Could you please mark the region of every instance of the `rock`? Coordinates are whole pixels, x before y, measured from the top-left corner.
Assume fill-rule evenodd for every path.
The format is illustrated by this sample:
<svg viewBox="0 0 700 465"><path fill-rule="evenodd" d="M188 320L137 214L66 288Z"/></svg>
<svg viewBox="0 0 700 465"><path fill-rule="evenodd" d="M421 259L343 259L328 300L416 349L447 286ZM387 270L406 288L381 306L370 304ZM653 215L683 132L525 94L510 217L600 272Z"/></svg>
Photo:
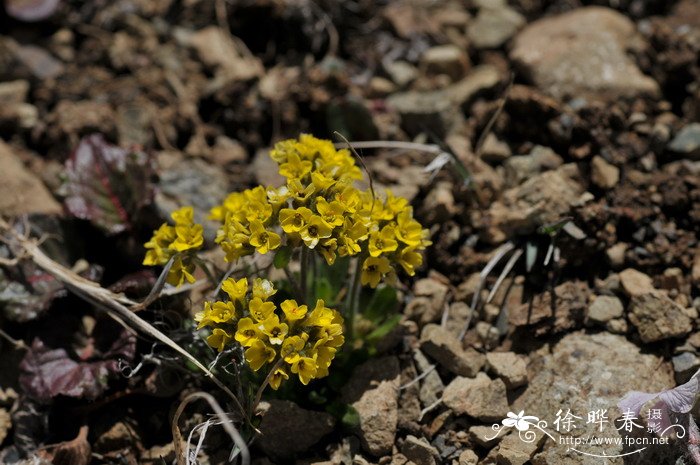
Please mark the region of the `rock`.
<svg viewBox="0 0 700 465"><path fill-rule="evenodd" d="M368 87L369 91L369 96L372 98L383 98L390 94L394 93L396 90L396 85L391 81L385 78L379 76L375 76L370 79Z"/></svg>
<svg viewBox="0 0 700 465"><path fill-rule="evenodd" d="M530 233L542 225L560 221L562 217L566 216L584 192L583 188L577 179L578 175L578 168L572 164L562 166L556 170L546 172L532 177L519 186L506 190L500 199L494 202L490 207L487 213L488 228L482 232L484 240L490 243L499 243L517 234L525 234Z"/></svg>
<svg viewBox="0 0 700 465"><path fill-rule="evenodd" d="M483 348L487 350L490 350L498 346L500 339L500 333L496 327L484 321L478 321L475 326L475 331Z"/></svg>
<svg viewBox="0 0 700 465"><path fill-rule="evenodd" d="M450 219L456 214L457 210L453 193L453 186L451 182L443 181L437 183L430 191L426 197L420 210L426 222L431 224L438 223L442 223Z"/></svg>
<svg viewBox="0 0 700 465"><path fill-rule="evenodd" d="M27 96L30 86L29 82L26 80L14 80L16 81L0 82L0 104L6 105L22 103L26 101Z"/></svg>
<svg viewBox="0 0 700 465"><path fill-rule="evenodd" d="M446 386L443 396L443 403L458 415L466 415L483 421L498 420L505 418L508 408L505 383L501 379L491 380L485 373L481 372L474 378L467 378L459 376Z"/></svg>
<svg viewBox="0 0 700 465"><path fill-rule="evenodd" d="M401 447L401 451L405 457L417 465L435 465L439 456L438 451L422 438L420 439L409 434Z"/></svg>
<svg viewBox="0 0 700 465"><path fill-rule="evenodd" d="M611 266L616 269L618 269L624 265L625 261L625 255L628 248L628 244L620 242L607 249L606 254Z"/></svg>
<svg viewBox="0 0 700 465"><path fill-rule="evenodd" d="M527 384L527 364L524 358L512 352L491 352L486 354L487 370L490 374L496 376L504 381L508 389L516 388Z"/></svg>
<svg viewBox="0 0 700 465"><path fill-rule="evenodd" d="M619 182L620 170L615 166L607 162L606 160L599 156L594 156L591 162L591 178L593 183L598 187L602 189L611 189Z"/></svg>
<svg viewBox="0 0 700 465"><path fill-rule="evenodd" d="M404 313L406 317L423 325L437 321L440 317L442 310L435 307L432 300L427 297L422 297L418 296L410 300L405 309Z"/></svg>
<svg viewBox="0 0 700 465"><path fill-rule="evenodd" d="M367 391L353 406L356 410L360 418L360 438L364 449L371 454L378 456L390 453L394 442L398 420L398 414L397 395L398 383L384 381L375 389Z"/></svg>
<svg viewBox="0 0 700 465"><path fill-rule="evenodd" d="M511 150L508 144L498 139L493 133L488 133L484 142L481 155L484 160L490 163L498 164L508 159L512 155Z"/></svg>
<svg viewBox="0 0 700 465"><path fill-rule="evenodd" d="M599 324L603 325L613 319L621 317L624 309L621 301L617 297L611 296L597 296L588 309L587 316L586 314L587 321L593 324Z"/></svg>
<svg viewBox="0 0 700 465"><path fill-rule="evenodd" d="M501 435L495 436L493 428L490 426L471 426L469 429L469 437L472 442L482 447L489 449L500 442L503 436Z"/></svg>
<svg viewBox="0 0 700 465"><path fill-rule="evenodd" d="M665 269L661 278L659 282L659 287L662 289L679 291L685 284L684 275L683 270L677 267L674 267Z"/></svg>
<svg viewBox="0 0 700 465"><path fill-rule="evenodd" d="M471 377L475 376L483 366L485 362L485 357L481 354L473 349L463 350L462 345L458 339L453 335L440 326L435 324L428 324L423 329L420 341L422 351L438 362L441 366L457 375Z"/></svg>
<svg viewBox="0 0 700 465"><path fill-rule="evenodd" d="M653 281L649 276L632 268L628 268L619 273L621 284L624 291L628 296L633 297L639 295L646 294L654 291Z"/></svg>
<svg viewBox="0 0 700 465"><path fill-rule="evenodd" d="M626 53L627 49L633 47L638 40L635 25L629 18L609 8L589 6L556 16L548 17L532 22L516 36L510 55L511 59L521 66L539 88L553 96L561 99L577 97L611 99L644 95L658 95L659 88L657 83L642 73Z"/></svg>
<svg viewBox="0 0 700 465"><path fill-rule="evenodd" d="M350 403L357 411L360 419L360 423L358 432L362 446L366 451L376 456L382 456L390 453L393 447L398 423L398 391L400 380L399 364L397 357L386 357L370 360L357 367L354 371L350 381L341 391L343 402Z"/></svg>
<svg viewBox="0 0 700 465"><path fill-rule="evenodd" d="M293 402L275 399L260 403L260 409L265 414L259 427L261 434L255 444L267 455L281 459L291 457L296 453L306 451L334 429L335 419L328 413L303 409Z"/></svg>
<svg viewBox="0 0 700 465"><path fill-rule="evenodd" d="M525 331L536 336L548 335L579 328L583 325L590 290L585 282L573 281L567 281L555 288L555 310L551 310L551 292L547 291L535 296L532 306L528 303L523 304L518 307L512 308L509 315L509 323L515 327L524 327Z"/></svg>
<svg viewBox="0 0 700 465"><path fill-rule="evenodd" d="M589 334L577 332L565 335L559 342L531 354L531 366L537 367L524 393L516 399L511 407L512 412L524 411L526 415L533 415L545 420L551 425L559 410L569 411L584 419L576 421L576 436L600 435L597 424L586 424L587 412L598 409L608 409L607 415L611 423L605 426L604 434L619 438L619 432L611 422L621 414L615 405L630 391L658 392L675 386L670 365L657 356L647 353L642 353L640 348L622 336L607 333ZM545 465L576 464L581 463L577 454L574 462L566 452L567 448L553 443L548 439L544 447L545 451L535 456L533 463ZM603 447L585 449L592 453L616 454L622 452L622 445L612 446L607 444ZM590 465L601 462L596 457L595 461L583 462Z"/></svg>
<svg viewBox="0 0 700 465"><path fill-rule="evenodd" d="M687 335L692 329L692 322L682 308L667 296L659 292L634 295L631 300L629 312L629 319L637 329L643 342L647 343Z"/></svg>
<svg viewBox="0 0 700 465"><path fill-rule="evenodd" d="M694 160L700 159L700 123L695 122L687 125L680 130L668 145L669 150L675 153Z"/></svg>
<svg viewBox="0 0 700 465"><path fill-rule="evenodd" d="M427 129L434 132L439 137L445 136L450 130L452 125L459 122L459 110L461 106L470 100L480 92L492 88L499 83L500 77L496 68L489 65L477 66L463 79L441 90L429 91L412 91L396 93L387 98L387 105L400 113L402 127L411 134L417 134Z"/></svg>
<svg viewBox="0 0 700 465"><path fill-rule="evenodd" d="M683 352L683 353L676 355L672 358L672 362L673 366L676 383L683 384L690 380L694 373L700 369L700 357L694 353L690 352Z"/></svg>
<svg viewBox="0 0 700 465"><path fill-rule="evenodd" d="M533 442L527 442L522 440L519 434L511 433L505 436L499 444L497 452L498 465L522 465L528 463L543 441L546 436L540 432Z"/></svg>
<svg viewBox="0 0 700 465"><path fill-rule="evenodd" d="M487 49L500 47L510 39L526 22L524 17L516 11L506 5L490 4L479 9L477 16L467 27L467 36L470 40L471 44L477 49Z"/></svg>
<svg viewBox="0 0 700 465"><path fill-rule="evenodd" d="M147 450L141 455L139 463L143 465L161 465L164 463L173 463L176 459L176 455L173 443L169 443L161 446L154 446Z"/></svg>
<svg viewBox="0 0 700 465"><path fill-rule="evenodd" d="M452 334L460 334L466 325L467 321L474 321L475 316L469 305L463 302L453 302L449 307L449 318L446 325L446 329Z"/></svg>
<svg viewBox="0 0 700 465"><path fill-rule="evenodd" d="M136 444L140 443L139 435L134 427L129 423L125 421L118 421L112 425L109 429L98 437L94 444L94 450L99 453L103 453L125 449L135 448Z"/></svg>
<svg viewBox="0 0 700 465"><path fill-rule="evenodd" d="M111 105L105 102L93 101L89 100L77 101L61 100L57 105L49 116L50 121L56 125L56 130L65 135L76 136L81 136L92 132L107 133L111 133L115 125L116 118Z"/></svg>
<svg viewBox="0 0 700 465"><path fill-rule="evenodd" d="M238 81L245 81L262 76L264 72L262 62L245 50L241 50L242 42L237 43L226 33L217 26L208 26L188 36L184 37L184 41L194 48L202 62L209 67L216 68L229 80Z"/></svg>
<svg viewBox="0 0 700 465"><path fill-rule="evenodd" d="M415 296L422 296L430 298L432 301L435 308L442 309L445 303L446 297L449 290L448 286L434 278L424 278L416 281L413 288Z"/></svg>
<svg viewBox="0 0 700 465"><path fill-rule="evenodd" d="M50 215L61 215L62 207L54 198L42 182L24 166L11 147L0 140L0 214L6 216L16 216L35 213Z"/></svg>
<svg viewBox="0 0 700 465"><path fill-rule="evenodd" d="M629 326L626 319L622 318L614 319L609 321L605 324L605 328L610 332L614 334L625 334L629 331Z"/></svg>
<svg viewBox="0 0 700 465"><path fill-rule="evenodd" d="M415 80L418 76L418 72L416 68L408 62L398 60L400 61L392 61L384 64L385 71L387 72L394 83L401 88L405 87Z"/></svg>
<svg viewBox="0 0 700 465"><path fill-rule="evenodd" d="M694 286L700 286L700 248L695 253L693 260L693 263L691 273L691 280Z"/></svg>
<svg viewBox="0 0 700 465"><path fill-rule="evenodd" d="M425 51L421 59L422 64L425 68L426 73L435 75L444 74L450 77L453 82L463 78L470 66L469 57L461 48L455 45L449 44L432 47Z"/></svg>
<svg viewBox="0 0 700 465"><path fill-rule="evenodd" d="M515 156L510 158L504 163L505 171L506 184L511 187L515 186L539 173L557 168L563 164L563 159L551 149L547 147L535 145L528 155Z"/></svg>
<svg viewBox="0 0 700 465"><path fill-rule="evenodd" d="M62 62L58 60L46 50L40 47L33 45L26 45L20 44L11 39L8 44L19 66L29 71L30 75L39 80L49 80L57 78L64 72L65 68Z"/></svg>
<svg viewBox="0 0 700 465"><path fill-rule="evenodd" d="M477 465L479 458L475 452L469 449L462 452L459 456L458 461L458 465Z"/></svg>
<svg viewBox="0 0 700 465"><path fill-rule="evenodd" d="M0 445L4 441L7 436L8 432L12 429L12 422L11 417L7 410L3 408L0 408Z"/></svg>
<svg viewBox="0 0 700 465"><path fill-rule="evenodd" d="M166 164L161 162L162 170L159 177L159 190L156 195L156 205L165 218L172 211L184 205L190 205L194 207L195 221L203 224L205 229L205 237L214 238L219 224L207 219L209 210L214 206L220 204L228 193L228 186L226 176L221 167L208 163L201 159L183 158L178 157Z"/></svg>
<svg viewBox="0 0 700 465"><path fill-rule="evenodd" d="M431 364L425 356L420 350L415 350L413 356L419 371L418 375L424 374L427 370L431 370L420 382L419 398L424 408L435 403L440 397L444 389L444 385L437 370Z"/></svg>
<svg viewBox="0 0 700 465"><path fill-rule="evenodd" d="M268 186L280 186L286 184L286 179L278 173L278 165L269 155L269 149L265 149L263 150L258 150L255 154L252 163L252 170L256 181L259 185Z"/></svg>

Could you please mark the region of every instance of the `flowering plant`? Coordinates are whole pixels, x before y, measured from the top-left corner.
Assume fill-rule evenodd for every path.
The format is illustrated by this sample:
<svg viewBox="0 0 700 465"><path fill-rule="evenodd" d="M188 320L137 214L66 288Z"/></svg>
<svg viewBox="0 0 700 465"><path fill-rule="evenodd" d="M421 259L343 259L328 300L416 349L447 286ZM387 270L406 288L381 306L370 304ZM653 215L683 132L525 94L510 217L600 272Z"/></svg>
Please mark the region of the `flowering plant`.
<svg viewBox="0 0 700 465"><path fill-rule="evenodd" d="M296 289L297 299L275 300L276 289L268 279L256 278L250 287L247 279L225 278L220 287L227 298L205 303L203 311L197 314L198 329L209 327L208 344L221 352L235 343L245 348L245 360L255 372L268 363L272 364L267 380L275 390L293 372L303 384L326 375L336 353L345 341L345 328L352 335L360 285L376 288L382 283L394 285L399 268L411 277L423 261L421 253L430 243L428 231L415 219L408 201L387 191L383 199L378 198L372 189L362 190L353 185L363 176L349 150L337 150L331 142L303 134L299 138L277 143L270 154L286 182L280 187L261 186L229 194L222 203L211 210L210 218L221 223L215 241L225 253L225 261L234 263L249 255L275 253L275 265L286 270L290 284ZM192 274L197 261L196 252L203 244L202 227L193 223L191 207L185 207L171 214L176 226L162 225L145 245L148 250L144 264L169 266L167 282L174 285L195 281ZM356 262L350 285L344 288L345 302L341 304L345 320L338 311L327 307L323 299L314 298L308 270L319 258L332 268L339 257ZM299 262L299 274L290 272L289 261L296 255Z"/></svg>

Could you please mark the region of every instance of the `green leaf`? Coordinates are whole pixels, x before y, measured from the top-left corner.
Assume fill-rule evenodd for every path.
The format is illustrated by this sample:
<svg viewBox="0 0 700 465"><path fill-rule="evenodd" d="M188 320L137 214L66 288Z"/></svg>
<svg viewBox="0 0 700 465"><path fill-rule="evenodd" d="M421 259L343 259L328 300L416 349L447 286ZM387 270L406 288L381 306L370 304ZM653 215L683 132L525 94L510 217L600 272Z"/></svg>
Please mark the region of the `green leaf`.
<svg viewBox="0 0 700 465"><path fill-rule="evenodd" d="M375 342L388 334L392 330L396 327L401 319L402 315L401 314L397 314L391 316L369 334L365 338L367 342Z"/></svg>
<svg viewBox="0 0 700 465"><path fill-rule="evenodd" d="M358 411L351 405L346 405L346 409L341 419L342 424L346 427L351 429L359 426L360 422L360 417Z"/></svg>
<svg viewBox="0 0 700 465"><path fill-rule="evenodd" d="M315 302L318 299L323 299L326 305L333 306L337 303L334 301L337 294L328 279L324 277L320 277L322 278L317 278L314 284L314 293L315 299L311 302Z"/></svg>
<svg viewBox="0 0 700 465"><path fill-rule="evenodd" d="M376 289L362 312L362 315L376 325L383 321L387 315L392 314L396 309L398 304L398 300L396 292L394 288L389 286L384 286Z"/></svg>
<svg viewBox="0 0 700 465"><path fill-rule="evenodd" d="M292 250L291 246L285 246L278 249L274 257L273 262L273 266L277 269L284 269L288 265L292 255Z"/></svg>

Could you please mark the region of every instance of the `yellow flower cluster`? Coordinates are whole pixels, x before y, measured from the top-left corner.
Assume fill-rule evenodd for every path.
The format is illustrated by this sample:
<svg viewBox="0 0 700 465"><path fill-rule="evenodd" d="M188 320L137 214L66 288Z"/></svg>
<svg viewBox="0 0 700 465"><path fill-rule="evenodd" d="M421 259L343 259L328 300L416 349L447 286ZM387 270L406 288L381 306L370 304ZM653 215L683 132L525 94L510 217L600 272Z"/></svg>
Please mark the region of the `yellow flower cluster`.
<svg viewBox="0 0 700 465"><path fill-rule="evenodd" d="M203 226L194 222L193 207L183 207L171 213L175 226L164 224L154 232L152 238L145 245L147 252L143 264L153 266L166 264L175 256L167 277L167 283L174 285L182 285L185 280L191 283L195 281L193 274L195 266L192 262L192 256L189 252L198 250L203 244Z"/></svg>
<svg viewBox="0 0 700 465"><path fill-rule="evenodd" d="M248 280L228 278L222 284L221 290L229 297L226 301L205 302L204 309L195 316L199 328L211 327L211 335L206 339L209 345L221 351L235 341L245 348L245 357L252 370L257 371L269 362L275 370L270 377L270 384L276 391L283 380L289 379L289 372L297 375L305 386L312 379L327 376L329 367L339 347L344 343L343 320L338 312L325 306L323 300L319 300L311 311L305 305L300 305L294 300L284 300L278 308L270 299L276 292L271 282L260 278L255 279L250 293Z"/></svg>
<svg viewBox="0 0 700 465"><path fill-rule="evenodd" d="M338 256L359 256L362 261L361 283L375 288L381 281L391 282L396 277L394 266L399 265L411 276L422 263L421 251L429 245L428 232L413 217L412 209L407 200L388 192L384 200L376 199L371 191L361 191L353 186L354 181L361 179L362 173L348 150L336 150L331 142L302 134L298 140L290 139L276 144L270 155L279 164L279 173L287 179L285 185L277 188L260 186L240 192L231 193L222 204L211 210L211 218L222 222L216 240L225 252L227 261L234 261L243 256L257 252L265 254L286 244L317 250L331 266Z"/></svg>

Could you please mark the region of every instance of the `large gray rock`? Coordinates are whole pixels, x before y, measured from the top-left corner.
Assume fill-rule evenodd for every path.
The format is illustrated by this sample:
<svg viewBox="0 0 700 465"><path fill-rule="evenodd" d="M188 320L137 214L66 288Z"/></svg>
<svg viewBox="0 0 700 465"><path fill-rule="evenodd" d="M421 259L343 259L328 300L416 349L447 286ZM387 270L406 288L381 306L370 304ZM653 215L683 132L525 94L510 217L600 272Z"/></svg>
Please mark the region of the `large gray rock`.
<svg viewBox="0 0 700 465"><path fill-rule="evenodd" d="M333 430L335 422L332 416L324 412L320 412L303 409L294 403L289 401L273 399L260 405L264 416L259 428L262 433L256 443L265 453L273 457L282 458L287 458L292 456L296 453L304 451L315 444L324 436Z"/></svg>
<svg viewBox="0 0 700 465"><path fill-rule="evenodd" d="M498 4L498 2L493 2L492 4L488 4L480 9L474 21L469 24L467 30L467 35L474 47L478 49L498 48L510 39L525 23L525 18L516 11L504 4Z"/></svg>
<svg viewBox="0 0 700 465"><path fill-rule="evenodd" d="M610 422L621 415L616 406L618 401L629 391L658 392L675 386L671 366L657 356L641 352L640 348L630 342L624 337L607 333L589 334L579 332L568 334L551 348L546 347L531 355L531 366L535 374L524 393L514 401L510 411L516 412L525 411L525 415L533 415L549 423L551 431L555 431L553 422L558 411L570 409L573 414L582 416L584 420L577 420L577 434L600 435L597 424L586 424L587 412L598 409L607 409ZM597 465L601 463L599 457L588 457L569 451L567 447L555 444L548 438L544 445L544 451L535 455L531 462L541 465L572 464ZM604 452L609 455L620 453L622 447L618 445L606 445L598 448L591 446L585 451L599 454ZM611 424L605 426L604 435L612 437L618 436L617 427ZM622 459L615 459L609 463L622 464Z"/></svg>
<svg viewBox="0 0 700 465"><path fill-rule="evenodd" d="M691 123L680 130L678 133L670 143L668 147L671 151L681 155L695 160L700 159L700 123Z"/></svg>
<svg viewBox="0 0 700 465"><path fill-rule="evenodd" d="M658 95L659 88L656 82L643 74L625 52L639 42L634 23L623 15L609 8L593 6L578 9L567 13L538 20L530 24L516 36L510 57L519 64L539 88L557 98L585 97L610 99L643 95Z"/></svg>

